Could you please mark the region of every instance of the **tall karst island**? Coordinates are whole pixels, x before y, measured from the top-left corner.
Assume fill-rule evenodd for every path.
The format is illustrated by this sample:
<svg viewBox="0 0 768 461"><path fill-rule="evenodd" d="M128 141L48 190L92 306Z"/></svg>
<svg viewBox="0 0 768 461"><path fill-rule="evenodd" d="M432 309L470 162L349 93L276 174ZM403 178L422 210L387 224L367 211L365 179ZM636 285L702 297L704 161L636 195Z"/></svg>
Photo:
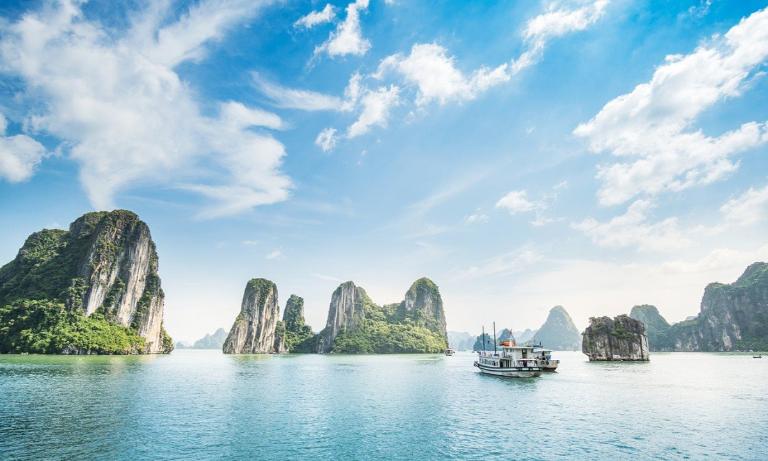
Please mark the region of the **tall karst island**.
<svg viewBox="0 0 768 461"><path fill-rule="evenodd" d="M44 229L29 236L13 261L0 268L0 353L116 354L167 353L173 349L173 343L163 327L164 295L158 273L158 256L147 225L129 210L87 213L73 222L68 230Z"/></svg>
<svg viewBox="0 0 768 461"><path fill-rule="evenodd" d="M304 322L302 298L292 295L288 301L282 320L278 320L280 311L277 296L277 288L273 282L263 279L252 279L246 287L240 313L234 323L223 349L225 353L269 353L292 352L343 353L433 353L443 351L447 346L446 324L442 301L437 285L427 278L422 278L413 283L402 302L384 305L376 305L363 289L350 281L342 284L332 294L326 325L316 336Z"/></svg>
<svg viewBox="0 0 768 461"><path fill-rule="evenodd" d="M698 315L692 318L670 325L661 315L655 306L643 305L633 307L630 316L643 322L648 330L649 346L651 350L668 351L711 351L764 350L768 349L768 262L755 262L746 268L743 274L732 284L712 283L705 288Z"/></svg>

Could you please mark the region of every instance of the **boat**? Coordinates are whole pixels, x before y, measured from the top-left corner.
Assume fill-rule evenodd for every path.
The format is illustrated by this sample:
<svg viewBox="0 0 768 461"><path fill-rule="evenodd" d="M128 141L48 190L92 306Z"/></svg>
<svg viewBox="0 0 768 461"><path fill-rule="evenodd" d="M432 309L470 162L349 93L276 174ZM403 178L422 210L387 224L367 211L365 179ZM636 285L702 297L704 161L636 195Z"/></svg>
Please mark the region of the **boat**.
<svg viewBox="0 0 768 461"><path fill-rule="evenodd" d="M519 346L513 341L502 341L499 346L496 345L495 334L495 323L494 326L494 351L478 351L478 360L474 362L474 366L478 368L481 373L503 377L526 378L537 377L541 375L542 371L535 353L533 346ZM484 328L483 330L483 337L485 337Z"/></svg>
<svg viewBox="0 0 768 461"><path fill-rule="evenodd" d="M536 356L543 371L548 372L555 372L559 364L559 360L553 359L551 358L552 350L546 349L539 344L538 346L534 346L534 353Z"/></svg>
<svg viewBox="0 0 768 461"><path fill-rule="evenodd" d="M456 352L452 349L449 348L445 350L444 354L447 356L453 356L455 353Z"/></svg>
<svg viewBox="0 0 768 461"><path fill-rule="evenodd" d="M763 357L762 356L761 354L756 354L758 355L753 355L753 358L759 359Z"/></svg>

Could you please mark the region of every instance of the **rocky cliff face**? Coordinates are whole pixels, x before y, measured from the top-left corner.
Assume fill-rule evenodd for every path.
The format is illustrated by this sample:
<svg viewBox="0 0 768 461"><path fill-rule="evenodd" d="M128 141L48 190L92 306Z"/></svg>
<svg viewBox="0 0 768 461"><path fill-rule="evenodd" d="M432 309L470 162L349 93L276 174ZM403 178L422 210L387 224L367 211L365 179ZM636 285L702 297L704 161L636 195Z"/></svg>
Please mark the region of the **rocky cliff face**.
<svg viewBox="0 0 768 461"><path fill-rule="evenodd" d="M441 333L445 336L447 335L446 326L446 322L442 300L437 285L431 280L427 278L420 278L414 282L406 293L404 301L400 304L398 313L401 318L411 319L415 324Z"/></svg>
<svg viewBox="0 0 768 461"><path fill-rule="evenodd" d="M355 285L351 280L340 285L333 293L330 303L326 326L319 334L317 340L316 351L322 353L330 352L333 347L333 343L336 337L343 331L351 331L357 329L362 323L365 317L365 306L372 303L364 289Z"/></svg>
<svg viewBox="0 0 768 461"><path fill-rule="evenodd" d="M421 278L413 283L407 292L403 301L399 303L380 306L374 303L362 288L358 287L352 282L346 282L338 287L332 296L326 326L314 339L314 351L319 352L371 353L436 352L444 350L448 344L443 304L437 285L427 278Z"/></svg>
<svg viewBox="0 0 768 461"><path fill-rule="evenodd" d="M606 317L590 318L590 324L583 333L582 352L588 356L590 361L649 361L648 342L643 323L626 315L619 315L613 319Z"/></svg>
<svg viewBox="0 0 768 461"><path fill-rule="evenodd" d="M534 343L540 343L545 347L557 350L577 350L581 341L581 337L571 318L565 309L561 306L556 306L551 309L545 322L535 334L533 338Z"/></svg>
<svg viewBox="0 0 768 461"><path fill-rule="evenodd" d="M758 262L749 266L738 280L732 284L712 283L706 287L702 301L699 315L694 319L674 324L670 329L669 334L673 349L683 351L768 350L768 263Z"/></svg>
<svg viewBox="0 0 768 461"><path fill-rule="evenodd" d="M172 344L162 327L164 303L164 296L158 274L158 256L147 225L130 211L118 210L110 212L95 212L86 214L72 223L68 230L44 230L31 235L12 262L0 269L0 305L22 299L61 301L72 311L88 316L98 313L110 322L134 330L145 339L146 353L170 352Z"/></svg>
<svg viewBox="0 0 768 461"><path fill-rule="evenodd" d="M280 311L278 301L278 294L276 285L271 281L264 279L252 279L247 284L245 288L240 311L223 345L223 352L227 354L242 354L271 353L276 352L275 339L275 333Z"/></svg>
<svg viewBox="0 0 768 461"><path fill-rule="evenodd" d="M641 321L644 325L646 329L646 334L648 338L649 349L652 351L659 351L670 350L671 346L669 339L670 324L661 315L656 307L651 305L637 305L632 308L630 314L631 318Z"/></svg>

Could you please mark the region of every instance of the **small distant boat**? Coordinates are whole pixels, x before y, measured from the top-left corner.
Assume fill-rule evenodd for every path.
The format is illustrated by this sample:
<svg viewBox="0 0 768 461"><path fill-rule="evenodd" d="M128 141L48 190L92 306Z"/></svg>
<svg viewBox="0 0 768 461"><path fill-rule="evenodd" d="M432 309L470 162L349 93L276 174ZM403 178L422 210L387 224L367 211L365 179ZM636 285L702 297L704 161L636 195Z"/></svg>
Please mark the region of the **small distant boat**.
<svg viewBox="0 0 768 461"><path fill-rule="evenodd" d="M447 356L453 356L455 353L456 352L452 349L449 348L445 350L444 353Z"/></svg>
<svg viewBox="0 0 768 461"><path fill-rule="evenodd" d="M763 357L762 356L761 354L756 354L758 355L753 355L753 358L759 359Z"/></svg>

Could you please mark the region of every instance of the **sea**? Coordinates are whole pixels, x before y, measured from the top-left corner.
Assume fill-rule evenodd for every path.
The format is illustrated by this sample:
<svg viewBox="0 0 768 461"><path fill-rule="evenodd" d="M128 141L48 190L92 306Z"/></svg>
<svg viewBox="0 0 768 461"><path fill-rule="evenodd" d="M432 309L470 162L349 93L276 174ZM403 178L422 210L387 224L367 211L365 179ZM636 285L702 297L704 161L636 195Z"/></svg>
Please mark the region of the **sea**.
<svg viewBox="0 0 768 461"><path fill-rule="evenodd" d="M166 356L66 356L0 355L0 460L202 460L239 459L418 460L431 459L580 460L665 459L768 460L768 357L757 359L748 354L688 353L652 353L650 363L589 362L580 352L554 352L561 364L557 372L526 380L481 375L473 365L474 355L467 352L453 355L224 355L220 351L178 350Z"/></svg>

